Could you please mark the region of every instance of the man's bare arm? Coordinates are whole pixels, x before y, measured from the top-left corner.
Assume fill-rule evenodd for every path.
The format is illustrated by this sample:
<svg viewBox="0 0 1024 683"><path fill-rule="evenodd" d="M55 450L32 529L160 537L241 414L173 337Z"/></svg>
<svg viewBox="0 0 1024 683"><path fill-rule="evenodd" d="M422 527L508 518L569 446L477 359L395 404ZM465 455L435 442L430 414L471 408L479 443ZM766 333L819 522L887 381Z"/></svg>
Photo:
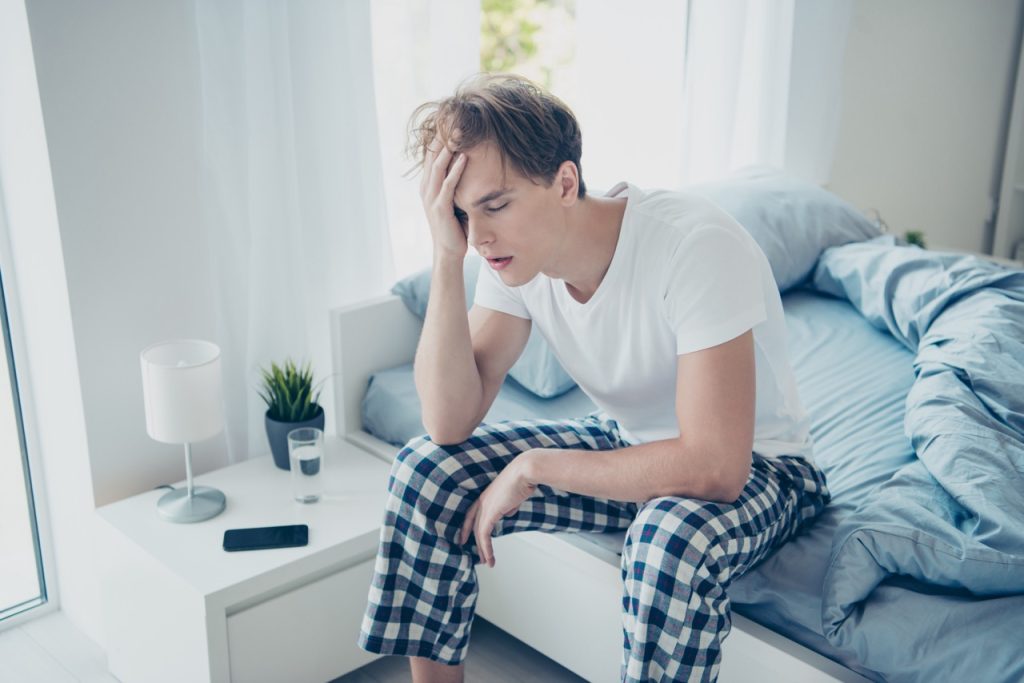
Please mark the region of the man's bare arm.
<svg viewBox="0 0 1024 683"><path fill-rule="evenodd" d="M451 149L435 139L425 152L420 191L434 246L433 268L430 293L423 327L414 362L414 378L421 405L424 425L434 442L445 444L462 442L474 430L489 409L508 370L521 353L529 334L530 321L474 306L468 317L464 307L465 289L463 262L468 249L467 235L454 213L454 193L466 163L465 154L454 155Z"/></svg>
<svg viewBox="0 0 1024 683"><path fill-rule="evenodd" d="M677 368L677 418L680 424L680 437L609 451L543 449L529 450L520 466L531 484L545 484L560 490L616 500L643 502L660 496L678 496L733 503L743 490L751 468L755 409L755 370L752 332L748 331L732 340L711 348L680 356Z"/></svg>
<svg viewBox="0 0 1024 683"><path fill-rule="evenodd" d="M465 305L465 285L461 258L439 256L434 259L430 293L423 328L414 360L414 378L421 405L423 424L431 438L437 443L455 443L478 411L482 398L482 385L473 352L472 343Z"/></svg>

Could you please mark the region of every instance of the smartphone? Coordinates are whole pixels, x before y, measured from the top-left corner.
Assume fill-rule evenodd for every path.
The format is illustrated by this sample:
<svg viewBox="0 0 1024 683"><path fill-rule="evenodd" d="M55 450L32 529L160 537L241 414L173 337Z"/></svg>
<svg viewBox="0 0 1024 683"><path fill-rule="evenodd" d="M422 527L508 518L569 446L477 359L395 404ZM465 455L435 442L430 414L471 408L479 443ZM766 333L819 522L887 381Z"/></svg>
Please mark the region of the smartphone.
<svg viewBox="0 0 1024 683"><path fill-rule="evenodd" d="M304 524L294 525L234 529L225 530L223 541L223 547L225 551L238 551L277 548L304 546L308 544L308 526Z"/></svg>

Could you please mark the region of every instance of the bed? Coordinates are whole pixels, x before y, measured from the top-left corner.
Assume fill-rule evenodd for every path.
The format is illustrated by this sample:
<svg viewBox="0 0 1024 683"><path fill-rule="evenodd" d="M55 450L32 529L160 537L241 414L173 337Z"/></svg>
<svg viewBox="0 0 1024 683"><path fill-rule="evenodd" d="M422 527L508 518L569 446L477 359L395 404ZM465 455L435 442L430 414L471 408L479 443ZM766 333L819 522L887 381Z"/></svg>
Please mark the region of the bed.
<svg viewBox="0 0 1024 683"><path fill-rule="evenodd" d="M729 587L735 624L724 644L720 680L1024 680L1024 386L1024 269L970 255L930 252L881 234L841 235L810 249L803 265L787 273L780 254L793 252L775 230L757 236L779 278L788 330L790 356L815 443L815 457L827 476L834 500L813 524ZM495 539L496 569L477 571L482 588L477 613L589 680L616 680L620 644L618 566L624 533L524 533ZM394 296L333 312L340 424L348 436L390 461L400 445L423 432L410 364L420 321ZM552 398L539 398L510 377L485 420L581 416L595 408L578 388Z"/></svg>

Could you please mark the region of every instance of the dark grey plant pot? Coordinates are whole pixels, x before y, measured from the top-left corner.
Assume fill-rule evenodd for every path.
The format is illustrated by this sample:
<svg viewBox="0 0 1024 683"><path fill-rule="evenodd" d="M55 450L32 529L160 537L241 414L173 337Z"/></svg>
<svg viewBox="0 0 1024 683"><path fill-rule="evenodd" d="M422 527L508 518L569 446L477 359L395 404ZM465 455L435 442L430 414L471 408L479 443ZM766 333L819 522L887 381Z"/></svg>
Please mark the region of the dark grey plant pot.
<svg viewBox="0 0 1024 683"><path fill-rule="evenodd" d="M311 419L300 422L283 422L270 418L269 409L265 415L266 429L275 465L283 470L290 470L290 463L288 450L287 435L292 430L305 427L315 427L323 430L325 423L325 414L323 408L319 405L318 412Z"/></svg>

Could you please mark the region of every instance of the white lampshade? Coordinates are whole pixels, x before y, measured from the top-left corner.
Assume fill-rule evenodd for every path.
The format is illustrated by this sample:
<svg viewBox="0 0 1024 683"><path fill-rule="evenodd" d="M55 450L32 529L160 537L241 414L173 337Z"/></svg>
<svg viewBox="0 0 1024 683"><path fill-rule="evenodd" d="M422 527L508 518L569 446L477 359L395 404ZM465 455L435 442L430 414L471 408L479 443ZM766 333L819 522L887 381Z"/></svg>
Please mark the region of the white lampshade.
<svg viewBox="0 0 1024 683"><path fill-rule="evenodd" d="M147 432L154 440L166 443L194 443L213 437L223 429L224 421L219 346L210 342L199 340L175 340L155 344L143 350L140 355L141 361Z"/></svg>

